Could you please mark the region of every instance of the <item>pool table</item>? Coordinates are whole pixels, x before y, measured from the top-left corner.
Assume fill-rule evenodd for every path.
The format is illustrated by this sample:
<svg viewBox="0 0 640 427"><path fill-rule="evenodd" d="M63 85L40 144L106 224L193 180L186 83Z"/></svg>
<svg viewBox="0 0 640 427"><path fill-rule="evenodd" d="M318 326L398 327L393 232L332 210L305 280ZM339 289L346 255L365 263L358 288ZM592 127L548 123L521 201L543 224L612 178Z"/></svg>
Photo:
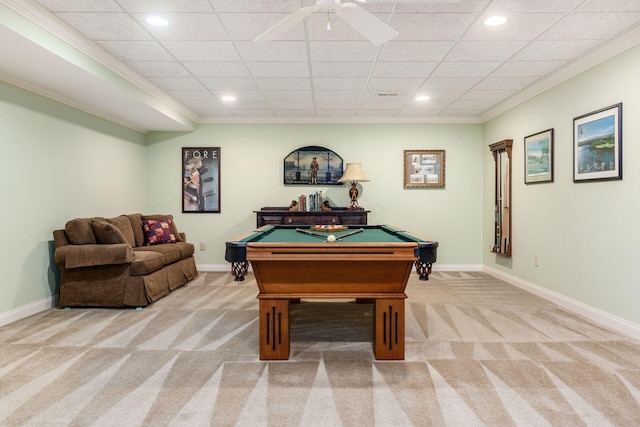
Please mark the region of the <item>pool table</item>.
<svg viewBox="0 0 640 427"><path fill-rule="evenodd" d="M250 261L259 290L259 343L261 360L286 360L289 356L289 301L303 299L340 298L374 300L373 350L376 359L404 360L404 313L405 287L415 264L421 278L428 277L432 265L436 260L438 242L426 240L395 227L382 225L366 225L348 226L342 231L313 231L311 227L274 225L267 225L226 242L225 260L244 267L234 268L237 275L246 275L246 264Z"/></svg>

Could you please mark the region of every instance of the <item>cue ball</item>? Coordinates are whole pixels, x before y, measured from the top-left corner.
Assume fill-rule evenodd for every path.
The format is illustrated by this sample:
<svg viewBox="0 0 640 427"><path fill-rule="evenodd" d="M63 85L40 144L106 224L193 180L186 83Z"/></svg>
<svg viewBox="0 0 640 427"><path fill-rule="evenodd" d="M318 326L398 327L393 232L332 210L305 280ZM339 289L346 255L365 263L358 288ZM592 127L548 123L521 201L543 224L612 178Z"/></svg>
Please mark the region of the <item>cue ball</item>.
<svg viewBox="0 0 640 427"><path fill-rule="evenodd" d="M333 242L337 239L336 238L334 235L330 235L327 237L327 241L329 242Z"/></svg>

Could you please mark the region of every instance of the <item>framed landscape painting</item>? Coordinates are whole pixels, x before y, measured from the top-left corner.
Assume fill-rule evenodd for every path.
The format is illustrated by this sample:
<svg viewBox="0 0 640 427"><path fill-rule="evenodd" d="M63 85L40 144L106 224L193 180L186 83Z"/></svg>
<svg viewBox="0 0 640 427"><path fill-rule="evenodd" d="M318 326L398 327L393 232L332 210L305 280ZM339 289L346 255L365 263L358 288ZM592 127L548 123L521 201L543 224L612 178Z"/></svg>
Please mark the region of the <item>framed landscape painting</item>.
<svg viewBox="0 0 640 427"><path fill-rule="evenodd" d="M525 184L541 183L546 182L553 182L553 139L554 133L553 128L528 136L524 138L525 146Z"/></svg>
<svg viewBox="0 0 640 427"><path fill-rule="evenodd" d="M622 180L622 103L614 105L579 117L574 118L574 182L601 180Z"/></svg>

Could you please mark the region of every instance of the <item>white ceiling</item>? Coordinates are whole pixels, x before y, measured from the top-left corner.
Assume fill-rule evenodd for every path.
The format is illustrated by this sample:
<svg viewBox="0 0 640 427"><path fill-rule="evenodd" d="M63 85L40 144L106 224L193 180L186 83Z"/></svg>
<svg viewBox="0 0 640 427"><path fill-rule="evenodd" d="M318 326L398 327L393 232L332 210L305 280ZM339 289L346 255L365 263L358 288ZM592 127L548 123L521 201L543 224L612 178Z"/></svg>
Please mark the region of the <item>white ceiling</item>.
<svg viewBox="0 0 640 427"><path fill-rule="evenodd" d="M586 57L604 58L615 40L625 39L625 48L640 42L640 0L461 0L457 3L399 2L379 0L360 5L400 33L398 37L380 46L374 46L333 14L315 13L276 41L257 43L252 40L289 14L314 1L285 0L37 0L51 15L31 0L0 0L6 5L113 71L117 78L126 80L131 86L113 83L114 79L76 63L72 64L86 77L74 79L73 85L42 81L7 59L9 48L0 49L0 73L45 89L98 114L104 108L103 115L140 130L187 129L190 122L253 121L453 121L482 122L491 112L549 85L553 79L593 64ZM23 49L25 66L32 68L52 55L70 63L57 49L36 41L39 49ZM119 107L126 96L149 118L138 123L134 117L118 117ZM487 28L482 21L495 13L509 18L505 26ZM153 13L168 18L170 26L153 28L143 20ZM0 22L0 36L7 41L13 31L22 37L25 31L5 28L7 22ZM96 87L104 94L108 85L114 92L103 102L95 99ZM170 116L168 123L154 123L153 114ZM62 72L71 75L63 66L48 68L51 73ZM236 95L236 102L222 102L222 95ZM426 103L414 100L419 93L431 97ZM327 18L331 23L331 31L326 30Z"/></svg>

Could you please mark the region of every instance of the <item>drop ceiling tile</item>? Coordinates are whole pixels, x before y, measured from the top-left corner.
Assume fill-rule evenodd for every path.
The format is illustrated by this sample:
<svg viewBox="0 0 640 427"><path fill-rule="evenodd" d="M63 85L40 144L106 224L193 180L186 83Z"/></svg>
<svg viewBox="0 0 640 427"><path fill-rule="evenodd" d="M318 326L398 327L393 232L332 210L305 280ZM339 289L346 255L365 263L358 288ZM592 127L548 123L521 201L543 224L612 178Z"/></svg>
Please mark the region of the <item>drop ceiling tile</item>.
<svg viewBox="0 0 640 427"><path fill-rule="evenodd" d="M307 51L305 42L285 41L277 41L258 43L247 41L241 41L234 44L244 61L307 61Z"/></svg>
<svg viewBox="0 0 640 427"><path fill-rule="evenodd" d="M509 97L516 93L520 89L502 90L487 90L474 88L463 95L459 99L459 101L471 101L486 102L495 103L501 100Z"/></svg>
<svg viewBox="0 0 640 427"><path fill-rule="evenodd" d="M588 0L583 2L576 10L578 11L591 12L599 12L622 11L629 11L640 12L640 0L613 1L611 0Z"/></svg>
<svg viewBox="0 0 640 427"><path fill-rule="evenodd" d="M513 89L521 89L538 80L538 77L531 77L528 76L524 77L488 77L483 80L476 85L474 89L483 89L495 90L504 89L508 90Z"/></svg>
<svg viewBox="0 0 640 427"><path fill-rule="evenodd" d="M567 16L540 37L541 40L572 40L595 39L603 40L611 37L631 27L636 25L640 17L640 12L608 13L577 13Z"/></svg>
<svg viewBox="0 0 640 427"><path fill-rule="evenodd" d="M156 78L149 78L153 83L165 90L205 90L205 87L196 79L191 77L187 78L165 77L160 77Z"/></svg>
<svg viewBox="0 0 640 427"><path fill-rule="evenodd" d="M204 77L199 79L202 84L208 89L212 91L234 91L257 90L258 88L254 80L250 78L207 77Z"/></svg>
<svg viewBox="0 0 640 427"><path fill-rule="evenodd" d="M432 41L443 40L458 40L467 30L476 18L476 14L468 13L450 14L452 13L395 13L391 22L391 27L400 32L399 36L393 40L428 40Z"/></svg>
<svg viewBox="0 0 640 427"><path fill-rule="evenodd" d="M482 109L474 109L468 108L470 109L456 108L449 108L441 111L439 115L443 116L454 117L462 117L477 116L481 114L486 110Z"/></svg>
<svg viewBox="0 0 640 427"><path fill-rule="evenodd" d="M97 41L97 43L116 57L125 61L135 60L142 61L171 61L175 59L161 44L155 41Z"/></svg>
<svg viewBox="0 0 640 427"><path fill-rule="evenodd" d="M454 45L453 41L426 41L422 42L414 41L391 41L383 45L378 60L381 61L401 61L405 62L426 61L441 61Z"/></svg>
<svg viewBox="0 0 640 427"><path fill-rule="evenodd" d="M406 104L406 100L402 98L396 97L383 97L379 98L363 99L360 108L363 110L371 109L369 110L390 109L400 109Z"/></svg>
<svg viewBox="0 0 640 427"><path fill-rule="evenodd" d="M251 100L237 99L236 101L228 102L223 102L223 104L227 106L230 110L248 110L252 109L259 110L269 110L270 108L269 103L263 100Z"/></svg>
<svg viewBox="0 0 640 427"><path fill-rule="evenodd" d="M444 90L467 90L479 83L483 79L480 77L467 77L463 78L443 77L430 77L420 89L429 91Z"/></svg>
<svg viewBox="0 0 640 427"><path fill-rule="evenodd" d="M230 109L231 115L238 117L273 117L274 115L272 111L268 109Z"/></svg>
<svg viewBox="0 0 640 427"><path fill-rule="evenodd" d="M432 74L431 77L484 77L490 74L503 63L502 62L496 61L477 61L473 62L441 62Z"/></svg>
<svg viewBox="0 0 640 427"><path fill-rule="evenodd" d="M226 108L217 108L211 107L204 106L200 107L190 107L194 112L200 116L200 118L205 120L210 117L216 117L214 118L225 117L229 117L233 114Z"/></svg>
<svg viewBox="0 0 640 427"><path fill-rule="evenodd" d="M367 78L370 72L373 63L368 61L362 62L353 62L349 61L339 62L316 62L312 61L311 63L312 73L315 78L330 77L343 77L347 78L352 77L358 77Z"/></svg>
<svg viewBox="0 0 640 427"><path fill-rule="evenodd" d="M445 61L503 61L508 59L526 46L526 42L522 41L461 41L456 45L446 57Z"/></svg>
<svg viewBox="0 0 640 427"><path fill-rule="evenodd" d="M315 115L315 110L311 109L294 109L292 110L286 109L282 110L274 110L273 113L275 116L282 117L307 117Z"/></svg>
<svg viewBox="0 0 640 427"><path fill-rule="evenodd" d="M401 110L397 109L360 109L357 114L358 117L394 117L399 114Z"/></svg>
<svg viewBox="0 0 640 427"><path fill-rule="evenodd" d="M309 68L309 64L306 62L245 62L246 66L253 77L310 77Z"/></svg>
<svg viewBox="0 0 640 427"><path fill-rule="evenodd" d="M487 8L485 12L490 14L497 13L503 14L508 13L524 12L528 13L535 12L570 12L585 0L540 0L532 1L510 0L493 0Z"/></svg>
<svg viewBox="0 0 640 427"><path fill-rule="evenodd" d="M263 78L256 78L255 80L261 90L311 90L311 84L310 79L306 78L282 78L267 77Z"/></svg>
<svg viewBox="0 0 640 427"><path fill-rule="evenodd" d="M234 40L241 41L252 41L288 15L285 13L220 13L219 16L222 23L229 34ZM297 41L304 40L304 25L301 23L279 37L277 41ZM260 44L271 43L269 42L264 42Z"/></svg>
<svg viewBox="0 0 640 427"><path fill-rule="evenodd" d="M251 12L255 13L276 12L282 12L291 13L297 11L301 6L300 0L279 0L275 1L265 0L215 0L214 5L216 11L221 12Z"/></svg>
<svg viewBox="0 0 640 427"><path fill-rule="evenodd" d="M244 64L239 61L185 61L183 63L187 70L196 77L249 77L250 75Z"/></svg>
<svg viewBox="0 0 640 427"><path fill-rule="evenodd" d="M315 103L316 109L321 110L333 109L338 110L354 110L358 108L360 103L359 101L341 100L316 100Z"/></svg>
<svg viewBox="0 0 640 427"><path fill-rule="evenodd" d="M367 79L363 78L314 78L314 90L331 91L335 91L339 90L344 91L363 91L367 84Z"/></svg>
<svg viewBox="0 0 640 427"><path fill-rule="evenodd" d="M357 41L368 42L366 38L345 21L332 12L328 17L326 13L319 12L313 14L307 18L308 31L310 40L317 41L331 41L335 42L346 41ZM389 14L373 13L375 17L386 23L389 21ZM327 22L329 22L331 27L330 30L327 30Z"/></svg>
<svg viewBox="0 0 640 427"><path fill-rule="evenodd" d="M310 41L309 44L311 61L373 61L378 51L377 47L367 41L360 42L356 41L333 42L331 41Z"/></svg>
<svg viewBox="0 0 640 427"><path fill-rule="evenodd" d="M137 21L127 14L123 13L58 13L57 16L64 21L93 40L152 40L152 38Z"/></svg>
<svg viewBox="0 0 640 427"><path fill-rule="evenodd" d="M165 27L160 27L147 24L144 20L150 15L137 13L132 15L156 40L196 40L200 41L215 40L229 40L229 37L214 13L171 13L165 14L162 16L169 20L169 25Z"/></svg>
<svg viewBox="0 0 640 427"><path fill-rule="evenodd" d="M291 100L289 101L311 100L313 99L311 90L265 90L260 92L266 98L270 100L279 101L284 101Z"/></svg>
<svg viewBox="0 0 640 427"><path fill-rule="evenodd" d="M211 12L212 10L208 0L182 0L178 1L172 0L117 0L128 12L142 12L159 13L163 12L167 13L172 12Z"/></svg>
<svg viewBox="0 0 640 427"><path fill-rule="evenodd" d="M322 117L351 117L356 116L356 111L358 110L352 109L342 109L344 110L336 109L316 109L316 115Z"/></svg>
<svg viewBox="0 0 640 427"><path fill-rule="evenodd" d="M348 101L359 102L363 95L363 91L357 91L335 90L314 90L314 97L316 101L329 101L333 100L340 101Z"/></svg>
<svg viewBox="0 0 640 427"><path fill-rule="evenodd" d="M36 1L48 10L55 12L123 12L123 9L113 0L82 1L74 0L38 0Z"/></svg>
<svg viewBox="0 0 640 427"><path fill-rule="evenodd" d="M190 107L196 110L204 109L213 110L227 110L227 108L221 101L214 99L213 100L203 101L190 101Z"/></svg>
<svg viewBox="0 0 640 427"><path fill-rule="evenodd" d="M485 13L474 24L464 36L463 40L478 40L482 41L493 40L532 40L538 37L559 21L565 15L561 13L513 13L505 14L508 20L504 25L498 26L487 26L482 22L487 18L493 15L489 13Z"/></svg>
<svg viewBox="0 0 640 427"><path fill-rule="evenodd" d="M577 40L573 41L535 41L531 43L519 52L513 56L512 60L517 61L532 61L536 60L547 61L553 61L574 59L583 53L595 47L602 42L598 40Z"/></svg>
<svg viewBox="0 0 640 427"><path fill-rule="evenodd" d="M228 41L164 41L162 43L169 52L177 59L181 61L232 61L240 59L233 44Z"/></svg>
<svg viewBox="0 0 640 427"><path fill-rule="evenodd" d="M424 83L425 79L423 78L371 78L367 87L367 90L373 91L396 92L403 91L414 92Z"/></svg>
<svg viewBox="0 0 640 427"><path fill-rule="evenodd" d="M483 10L492 0L460 0L459 2L449 3L422 3L414 1L402 2L398 2L396 10L398 12L478 12ZM386 0L376 0L378 1L389 2Z"/></svg>
<svg viewBox="0 0 640 427"><path fill-rule="evenodd" d="M533 76L540 77L565 64L566 64L566 61L510 61L503 64L492 73L492 77L510 77Z"/></svg>
<svg viewBox="0 0 640 427"><path fill-rule="evenodd" d="M373 71L372 77L377 78L393 77L400 78L415 78L419 77L424 78L428 77L434 70L438 63L436 62L377 62Z"/></svg>
<svg viewBox="0 0 640 427"><path fill-rule="evenodd" d="M190 77L191 73L178 61L128 61L127 64L132 68L142 75L148 78L153 77Z"/></svg>
<svg viewBox="0 0 640 427"><path fill-rule="evenodd" d="M437 115L442 111L442 108L404 108L397 114L402 117L427 117Z"/></svg>
<svg viewBox="0 0 640 427"><path fill-rule="evenodd" d="M458 100L453 102L449 108L453 110L457 109L460 110L465 109L478 110L482 111L490 108L497 102L490 100Z"/></svg>
<svg viewBox="0 0 640 427"><path fill-rule="evenodd" d="M232 95L238 97L236 98L242 102L247 101L264 101L265 99L262 92L258 90L230 90L223 89L219 90L210 90L216 98L220 99L224 96Z"/></svg>
<svg viewBox="0 0 640 427"><path fill-rule="evenodd" d="M302 100L300 101L272 101L267 104L274 110L313 110L313 102L310 100Z"/></svg>

